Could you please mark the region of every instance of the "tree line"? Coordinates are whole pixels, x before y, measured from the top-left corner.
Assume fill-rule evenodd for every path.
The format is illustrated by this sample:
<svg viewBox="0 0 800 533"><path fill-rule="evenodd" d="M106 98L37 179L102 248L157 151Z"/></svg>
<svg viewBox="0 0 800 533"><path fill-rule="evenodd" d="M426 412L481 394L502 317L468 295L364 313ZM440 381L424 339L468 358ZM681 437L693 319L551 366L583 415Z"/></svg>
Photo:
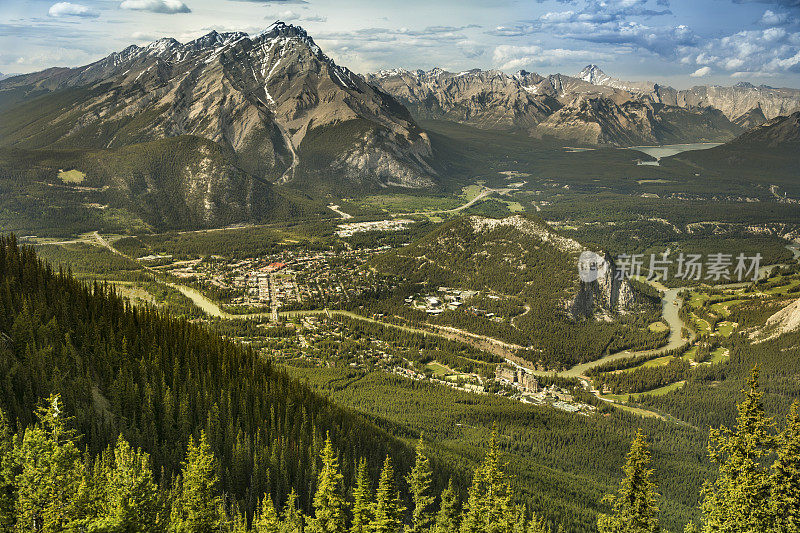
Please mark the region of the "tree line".
<svg viewBox="0 0 800 533"><path fill-rule="evenodd" d="M684 533L787 533L800 531L800 401L792 404L783 430L778 431L775 422L765 414L758 382L759 371L756 366L751 372L747 386L743 390L744 398L737 406L738 414L734 428L715 428L710 431L708 451L710 459L718 468L717 478L704 481L700 506L701 520L686 525ZM658 497L650 455L645 442L644 434L640 431L634 439L624 469L625 474L618 493L607 497L612 513L598 517L599 533L656 533L660 531Z"/></svg>
<svg viewBox="0 0 800 533"><path fill-rule="evenodd" d="M536 516L515 502L515 495L494 435L484 459L476 469L466 500L462 503L451 481L439 496L434 493L432 467L421 438L417 445L413 466L404 478L411 495L411 507L407 509L400 495L391 455L385 457L377 485L373 491L366 459L360 459L354 486L346 486L340 467L340 457L328 435L318 458L317 488L313 498L313 512L306 515L298 505L298 495L292 488L279 508L268 492L261 495L256 510L249 515L240 509L236 500L221 490L218 461L203 430L197 439L190 437L179 472L168 481L157 482L149 453L133 447L123 436L96 457L85 453L59 395L52 395L36 408L36 423L13 435L5 414L0 410L0 527L2 531L47 533L74 532L111 533L212 533L438 533L491 531L498 533L549 533L549 528Z"/></svg>

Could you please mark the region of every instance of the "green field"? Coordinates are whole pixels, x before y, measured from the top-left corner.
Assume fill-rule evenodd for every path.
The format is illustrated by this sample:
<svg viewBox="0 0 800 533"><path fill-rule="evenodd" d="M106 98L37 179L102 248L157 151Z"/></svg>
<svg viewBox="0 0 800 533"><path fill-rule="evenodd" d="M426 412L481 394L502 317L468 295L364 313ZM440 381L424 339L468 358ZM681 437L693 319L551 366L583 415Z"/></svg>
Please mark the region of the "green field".
<svg viewBox="0 0 800 533"><path fill-rule="evenodd" d="M363 208L380 210L390 213L410 213L453 209L462 204L461 200L453 197L445 196L434 196L403 194L387 194L385 195L375 195L367 196L354 202Z"/></svg>
<svg viewBox="0 0 800 533"><path fill-rule="evenodd" d="M728 357L730 353L729 349L720 347L713 351L710 356L709 363L714 364L719 363L723 361Z"/></svg>
<svg viewBox="0 0 800 533"><path fill-rule="evenodd" d="M648 328L651 331L656 332L660 332L668 330L669 328L664 322L660 321L656 322L654 322L649 325Z"/></svg>
<svg viewBox="0 0 800 533"><path fill-rule="evenodd" d="M465 186L462 190L462 195L466 201L470 201L477 197L480 192L484 188L480 185L473 184Z"/></svg>
<svg viewBox="0 0 800 533"><path fill-rule="evenodd" d="M639 393L613 394L602 395L602 399L612 400L616 402L628 402L629 399L638 400L641 396L646 395L662 396L672 391L680 389L684 385L685 381L682 381L674 383L648 391Z"/></svg>
<svg viewBox="0 0 800 533"><path fill-rule="evenodd" d="M697 292L691 292L687 301L687 304L692 307L699 307L703 305L707 301L711 298L708 294Z"/></svg>
<svg viewBox="0 0 800 533"><path fill-rule="evenodd" d="M728 321L718 322L717 331L721 336L728 337L732 334L736 327L736 323Z"/></svg>
<svg viewBox="0 0 800 533"><path fill-rule="evenodd" d="M712 332L710 325L707 320L696 316L697 315L692 315L692 324L697 328L700 333L705 334L711 334Z"/></svg>
<svg viewBox="0 0 800 533"><path fill-rule="evenodd" d="M523 206L520 202L516 201L507 200L503 200L503 201L507 206L509 211L513 213L519 212L523 212L525 210Z"/></svg>
<svg viewBox="0 0 800 533"><path fill-rule="evenodd" d="M435 361L432 362L427 364L426 367L432 371L434 376L438 378L443 378L454 372L449 368Z"/></svg>
<svg viewBox="0 0 800 533"><path fill-rule="evenodd" d="M62 181L63 183L74 184L78 184L83 183L86 177L84 173L74 169L72 170L64 171L60 171L58 176Z"/></svg>
<svg viewBox="0 0 800 533"><path fill-rule="evenodd" d="M719 315L726 316L730 315L730 307L737 305L744 302L746 300L731 300L729 301L721 302L711 305L711 310Z"/></svg>

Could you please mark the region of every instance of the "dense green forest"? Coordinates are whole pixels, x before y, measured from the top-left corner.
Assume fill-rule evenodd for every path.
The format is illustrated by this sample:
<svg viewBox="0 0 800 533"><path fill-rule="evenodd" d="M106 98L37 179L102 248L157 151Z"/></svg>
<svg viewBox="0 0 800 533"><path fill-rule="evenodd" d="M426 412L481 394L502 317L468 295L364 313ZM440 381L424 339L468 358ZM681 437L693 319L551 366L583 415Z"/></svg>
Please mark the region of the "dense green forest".
<svg viewBox="0 0 800 533"><path fill-rule="evenodd" d="M720 478L704 459L702 430L632 417L619 411L585 418L487 396L473 395L397 377L354 370L348 379L325 391L324 369L290 369L307 381L305 385L262 358L205 327L173 318L153 308L133 308L109 286L81 283L62 271L56 272L12 237L0 240L0 408L4 412L1 451L4 520L19 521L18 530L51 531L132 531L130 524L150 515L161 531L290 531L303 522L306 531L328 531L381 522L358 531L397 531L416 522L418 502L423 502L434 528L440 516L463 531L545 531L548 526L569 531L603 530L627 512L616 500L600 501L616 481L621 456L632 438L637 448L636 424L649 434L660 495L645 521L676 530L695 520L704 531L717 531L709 525L737 519L713 513L727 500L745 506L724 476L734 475L724 457L736 451L734 435L749 428L727 410L707 409L715 418L699 420L684 412L682 418L703 427L737 427L710 434L720 450L709 458L719 466ZM725 372L743 372L756 356L765 362L767 391L764 403L751 378L749 412L763 423L763 458L775 457L790 469L794 464L793 419L773 426L764 413L788 412L787 398L796 390L782 377L781 357L767 355L797 348L794 337L786 336L748 351L743 338L734 338L731 364L698 368L683 391L660 398L664 410L694 383L723 380L726 406L735 401L737 381L725 381ZM773 466L762 461L753 470L765 494L777 491ZM426 350L454 351L449 342L431 344L412 336L402 342ZM144 511L132 512L130 490L143 490ZM416 490L421 461L427 464L423 491ZM774 524L775 513L746 518ZM786 508L796 509L796 501L775 499ZM796 490L792 477L781 490ZM505 509L502 519L486 509ZM459 357L480 355L466 348ZM729 531L773 531L736 528Z"/></svg>
<svg viewBox="0 0 800 533"><path fill-rule="evenodd" d="M252 513L263 491L272 492L280 506L289 486L295 488L300 508L309 510L316 482L316 459L328 431L341 455L342 472L348 483L354 479L357 463L363 456L376 472L389 452L400 469L407 469L413 455L409 448L359 416L337 407L250 352L204 328L151 309L132 308L110 288L97 284L87 286L41 263L31 249L18 247L13 239L3 239L0 248L0 374L0 405L7 414L13 429L25 428L33 422L33 410L39 401L53 393L60 393L89 454L96 455L123 435L131 445L148 451L160 479L168 480L177 472L189 438L204 429L213 453L221 460L220 486L246 510Z"/></svg>

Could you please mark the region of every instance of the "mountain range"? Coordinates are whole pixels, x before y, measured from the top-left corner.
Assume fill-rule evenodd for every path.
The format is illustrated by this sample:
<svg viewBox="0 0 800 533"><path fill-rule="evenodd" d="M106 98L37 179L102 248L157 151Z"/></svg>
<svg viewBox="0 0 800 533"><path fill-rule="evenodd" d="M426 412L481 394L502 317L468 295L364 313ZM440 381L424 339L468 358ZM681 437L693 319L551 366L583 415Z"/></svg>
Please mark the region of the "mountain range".
<svg viewBox="0 0 800 533"><path fill-rule="evenodd" d="M326 196L397 188L434 190L446 182L457 157L419 125L427 120L451 121L483 129L519 132L532 138L556 138L562 143L623 146L706 141L728 142L747 129L800 109L800 90L738 84L734 87L697 87L681 91L649 82L626 82L607 75L593 64L576 76L542 75L523 71L510 75L499 71L387 70L361 76L335 63L302 28L278 22L259 34L211 32L185 44L169 38L115 52L92 64L76 68L57 68L0 79L0 171L29 178L29 183L61 183L57 177L61 169L77 169L85 174L84 190L98 191L89 203L121 208L152 228L205 227L322 213Z"/></svg>
<svg viewBox="0 0 800 533"><path fill-rule="evenodd" d="M734 87L701 86L686 90L678 90L650 82L627 82L609 76L595 65L589 65L575 77L558 74L546 76L523 71L510 75L500 71L471 70L453 74L438 68L429 71L393 69L367 75L367 80L394 96L419 118L451 120L486 129L518 129L537 137L547 136L589 144L627 145L730 140L746 129L769 119L800 109L800 90L772 88L741 83Z"/></svg>

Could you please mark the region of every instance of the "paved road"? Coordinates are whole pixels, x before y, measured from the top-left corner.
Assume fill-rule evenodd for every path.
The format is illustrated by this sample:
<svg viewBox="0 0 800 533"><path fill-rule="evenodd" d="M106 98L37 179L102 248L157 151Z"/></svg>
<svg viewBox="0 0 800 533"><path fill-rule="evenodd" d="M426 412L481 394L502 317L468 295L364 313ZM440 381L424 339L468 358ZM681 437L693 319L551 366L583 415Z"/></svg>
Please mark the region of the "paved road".
<svg viewBox="0 0 800 533"><path fill-rule="evenodd" d="M391 214L392 217L411 216L429 215L450 214L459 212L468 208L482 200L488 196L496 192L505 192L514 189L492 189L484 187L476 197L462 205L452 209L403 213L395 213Z"/></svg>

